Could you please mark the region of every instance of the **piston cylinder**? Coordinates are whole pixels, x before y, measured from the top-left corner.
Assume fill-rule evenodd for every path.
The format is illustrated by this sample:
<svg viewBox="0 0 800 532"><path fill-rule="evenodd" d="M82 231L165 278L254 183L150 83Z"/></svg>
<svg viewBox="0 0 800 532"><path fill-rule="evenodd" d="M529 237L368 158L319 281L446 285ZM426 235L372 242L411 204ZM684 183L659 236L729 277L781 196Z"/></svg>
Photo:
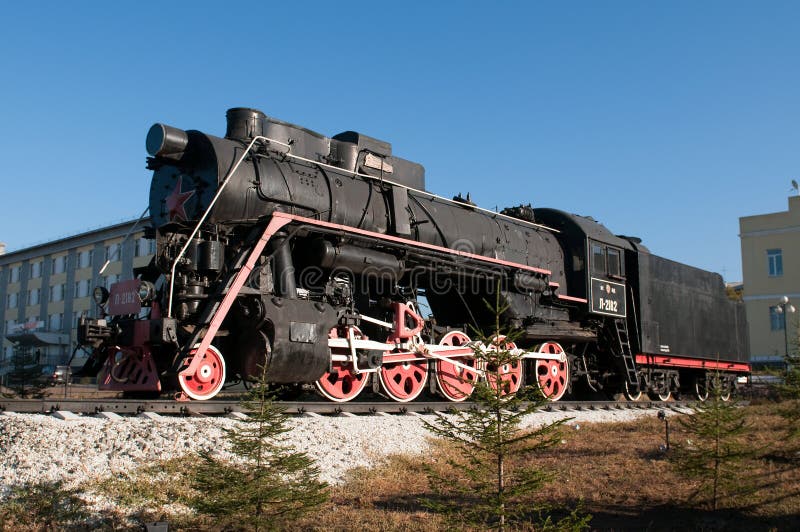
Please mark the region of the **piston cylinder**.
<svg viewBox="0 0 800 532"><path fill-rule="evenodd" d="M354 274L381 277L400 278L404 272L404 263L396 257L390 254L350 245L344 245L336 246L325 239L317 239L312 244L311 252L313 263L327 269L338 270L345 270Z"/></svg>

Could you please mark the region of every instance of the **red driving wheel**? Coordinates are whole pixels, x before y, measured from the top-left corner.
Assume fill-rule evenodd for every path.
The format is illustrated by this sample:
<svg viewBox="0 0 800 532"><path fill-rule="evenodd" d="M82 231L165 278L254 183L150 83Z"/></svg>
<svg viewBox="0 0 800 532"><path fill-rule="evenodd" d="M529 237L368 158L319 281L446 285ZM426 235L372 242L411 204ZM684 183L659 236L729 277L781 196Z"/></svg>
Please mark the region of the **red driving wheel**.
<svg viewBox="0 0 800 532"><path fill-rule="evenodd" d="M351 361L331 361L331 369L322 375L314 384L321 395L334 402L347 402L359 395L365 387L368 381L369 374L361 372L356 374ZM347 328L343 327L339 328L335 327L329 331L329 338L347 338ZM331 354L347 355L350 351L345 348L331 348ZM356 327L352 327L354 339L361 339L364 334Z"/></svg>
<svg viewBox="0 0 800 532"><path fill-rule="evenodd" d="M536 378L540 389L547 399L551 401L557 401L562 398L566 391L569 384L569 366L566 357L560 357L564 360L542 359L537 359L535 362ZM548 342L541 345L537 351L551 355L562 355L564 352L562 347L558 343L552 342Z"/></svg>
<svg viewBox="0 0 800 532"><path fill-rule="evenodd" d="M490 358L486 368L486 375L487 383L496 391L498 386L498 380L501 387L503 395L516 393L520 388L522 383L523 367L523 363L522 359L509 360L500 365L493 364ZM489 347L489 351L509 351L517 348L515 343L507 340L505 336L501 335L491 339Z"/></svg>
<svg viewBox="0 0 800 532"><path fill-rule="evenodd" d="M462 401L471 395L474 389L474 383L477 378L477 374L475 370L476 360L474 356L459 356L451 358L435 360L434 369L438 392L447 399L454 402ZM450 331L440 340L439 345L454 346L465 346L471 341L467 335L459 331Z"/></svg>

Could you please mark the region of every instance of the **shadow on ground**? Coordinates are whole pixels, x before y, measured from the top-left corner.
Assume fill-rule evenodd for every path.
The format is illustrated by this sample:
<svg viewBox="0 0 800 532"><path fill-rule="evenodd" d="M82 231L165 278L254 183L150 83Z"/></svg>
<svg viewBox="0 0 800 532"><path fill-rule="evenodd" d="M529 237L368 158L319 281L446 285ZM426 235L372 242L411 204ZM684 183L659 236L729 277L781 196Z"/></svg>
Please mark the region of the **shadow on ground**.
<svg viewBox="0 0 800 532"><path fill-rule="evenodd" d="M742 511L732 510L719 510L715 512L696 508L666 505L641 508L620 505L598 508L584 502L582 514L592 514L590 529L606 531L703 531L707 532L718 531L800 531L800 509L794 514L769 517L755 516ZM374 508L379 509L412 513L420 510L423 495L408 494L404 496L382 499L374 503ZM573 501L562 510L553 512L553 516L556 520L567 515L567 510L579 506L578 501ZM429 495L427 499L442 503Z"/></svg>
<svg viewBox="0 0 800 532"><path fill-rule="evenodd" d="M666 531L700 530L705 531L750 531L767 530L788 531L800 530L800 510L797 514L768 517L760 517L733 510L721 510L714 512L690 507L658 506L649 508L609 507L600 508L585 507L586 512L592 514L593 518L590 524L593 530L633 530Z"/></svg>

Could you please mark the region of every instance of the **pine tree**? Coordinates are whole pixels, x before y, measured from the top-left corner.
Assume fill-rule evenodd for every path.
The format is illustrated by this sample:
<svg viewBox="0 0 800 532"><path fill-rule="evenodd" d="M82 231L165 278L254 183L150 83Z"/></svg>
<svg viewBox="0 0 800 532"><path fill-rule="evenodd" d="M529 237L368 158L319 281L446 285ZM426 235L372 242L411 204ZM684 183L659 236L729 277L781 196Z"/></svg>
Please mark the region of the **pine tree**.
<svg viewBox="0 0 800 532"><path fill-rule="evenodd" d="M591 516L580 516L576 511L555 524L547 514L549 508L533 506L532 497L551 480L551 475L535 466L524 465L525 458L561 443L561 428L567 418L529 430L523 430L520 426L524 417L531 414L547 402L537 386L522 387L516 394L507 394L508 386L492 386L491 382L502 382L501 373L504 365L521 362L520 355L505 348L515 335L501 333L499 320L502 310L494 310L496 317L493 334L481 337L481 345L494 347L490 349L474 348L477 366L486 368L486 378L477 380L471 399L476 405L472 409L436 415L436 422L425 422L428 429L438 436L453 443L457 449L456 457L446 459L447 468L427 467L428 481L437 498L422 501L430 509L445 514L455 523L463 522L492 526L502 531L514 523L535 520L539 526L578 530L585 529Z"/></svg>
<svg viewBox="0 0 800 532"><path fill-rule="evenodd" d="M51 482L27 483L17 486L11 487L0 500L0 532L23 530L63 530L72 528L79 529L80 523L84 522L89 515L85 502L79 495L79 490L65 487L62 480Z"/></svg>
<svg viewBox="0 0 800 532"><path fill-rule="evenodd" d="M287 441L286 433L291 430L283 411L273 403L274 392L270 391L265 382L265 372L262 367L262 379L252 387L242 406L250 415L239 427L227 431L226 437L236 458L230 462L217 458L208 451L201 453L201 459L193 480L193 487L199 492L192 504L197 511L217 518L217 524L227 529L268 530L279 529L292 520L315 509L328 499L327 484L318 479L319 470L305 453L296 451Z"/></svg>
<svg viewBox="0 0 800 532"><path fill-rule="evenodd" d="M688 433L686 442L673 445L673 452L670 457L678 473L682 475L699 481L699 488L692 494L692 498L707 497L705 501L712 510L716 511L725 497L730 500L753 489L747 477L747 460L755 457L757 452L746 439L752 429L746 420L744 410L732 402L722 401L725 389L719 375L714 375L709 397L705 402L697 403L692 414L679 418L678 423Z"/></svg>
<svg viewBox="0 0 800 532"><path fill-rule="evenodd" d="M783 375L783 383L778 386L778 390L783 400L784 400L778 412L787 422L786 428L788 437L793 440L800 438L800 347L795 342L795 345L790 346L785 357ZM800 326L797 331L797 337L800 337Z"/></svg>

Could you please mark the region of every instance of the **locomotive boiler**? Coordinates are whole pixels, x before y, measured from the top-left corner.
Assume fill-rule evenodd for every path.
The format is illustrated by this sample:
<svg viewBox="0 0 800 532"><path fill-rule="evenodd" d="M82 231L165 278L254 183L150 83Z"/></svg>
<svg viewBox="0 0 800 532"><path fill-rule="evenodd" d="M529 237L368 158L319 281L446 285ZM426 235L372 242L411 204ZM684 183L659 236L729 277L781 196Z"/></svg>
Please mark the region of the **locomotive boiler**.
<svg viewBox="0 0 800 532"><path fill-rule="evenodd" d="M456 402L467 398L484 371L475 364L475 349L512 349L521 355L519 362L502 368L502 385L512 393L527 379L556 401L580 381L592 389L635 396L645 391L664 398L689 386L702 394L712 371L722 371L724 385L730 389L747 369L740 310L723 299L715 275L680 265L667 269L635 239L615 236L591 219L523 205L496 213L478 207L468 197L444 198L426 191L424 167L393 155L390 144L352 131L329 137L267 116L255 109L230 108L224 138L156 123L147 134L148 167L152 172L147 236L156 240L156 253L149 266L133 271L131 278L95 292L104 316L80 320L80 341L94 348L86 373L97 373L101 388L131 392L176 391L180 397L203 400L214 397L228 381L254 379L264 367L267 380L276 383L313 383L321 394L334 401L350 401L368 387L395 401L411 401L427 390ZM669 314L681 322L680 307L711 297L719 320L704 333L704 342L670 347L658 333L673 330L662 321L660 297L671 273L691 283ZM504 326L521 332L515 344L498 337L484 345L470 338L469 331L487 331L496 320L487 302L498 301Z"/></svg>

